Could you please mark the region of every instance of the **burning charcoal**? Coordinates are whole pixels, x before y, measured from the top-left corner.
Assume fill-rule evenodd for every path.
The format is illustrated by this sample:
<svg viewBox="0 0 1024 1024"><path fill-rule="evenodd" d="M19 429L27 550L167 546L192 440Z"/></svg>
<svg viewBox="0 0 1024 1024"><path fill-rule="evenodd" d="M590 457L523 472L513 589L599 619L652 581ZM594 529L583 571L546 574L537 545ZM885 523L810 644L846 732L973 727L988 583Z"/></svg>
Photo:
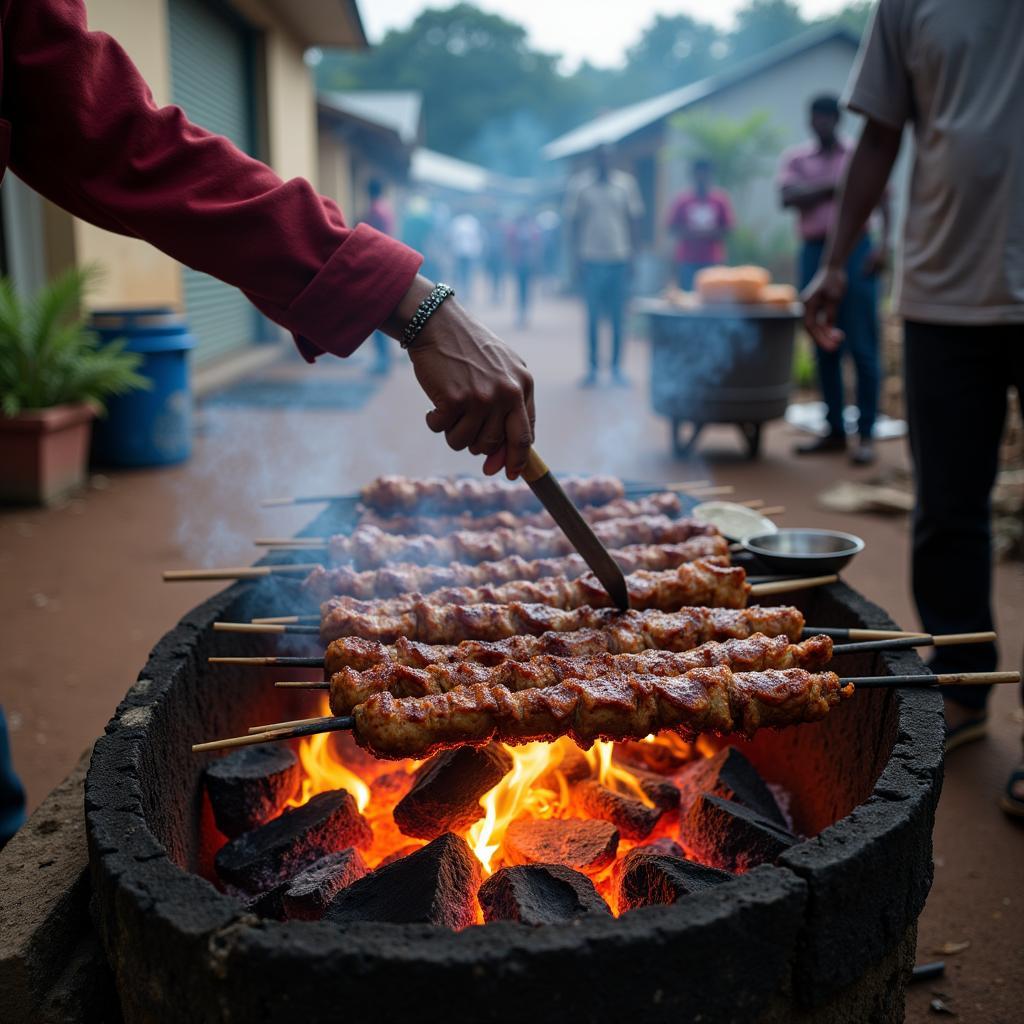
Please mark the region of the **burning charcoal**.
<svg viewBox="0 0 1024 1024"><path fill-rule="evenodd" d="M300 788L301 771L297 757L288 747L272 744L262 746L243 747L212 763L205 771L205 780L217 828L229 839L251 830L277 816Z"/></svg>
<svg viewBox="0 0 1024 1024"><path fill-rule="evenodd" d="M343 851L327 855L294 877L285 889L282 902L285 915L288 919L319 920L334 897L341 890L367 874L368 868L357 850L350 848Z"/></svg>
<svg viewBox="0 0 1024 1024"><path fill-rule="evenodd" d="M787 824L772 793L748 759L735 747L726 747L710 758L696 762L676 780L682 793L681 815L684 820L700 793L708 793L740 804L756 812L783 829L787 828Z"/></svg>
<svg viewBox="0 0 1024 1024"><path fill-rule="evenodd" d="M653 773L638 771L634 770L634 774L642 790L655 805L663 811L670 812L678 810L680 803L680 792L678 787L672 782Z"/></svg>
<svg viewBox="0 0 1024 1024"><path fill-rule="evenodd" d="M253 893L270 888L283 877L291 875L309 866L326 854L354 846L365 849L372 841L372 831L358 811L351 795L344 789L320 794L301 807L288 810L271 821L230 841L216 855L215 862L218 874L226 882Z"/></svg>
<svg viewBox="0 0 1024 1024"><path fill-rule="evenodd" d="M588 914L610 914L609 909L589 878L564 866L540 864L499 869L479 888L478 897L486 922L508 920L533 925L565 923Z"/></svg>
<svg viewBox="0 0 1024 1024"><path fill-rule="evenodd" d="M681 859L685 859L686 855L682 846L674 840L668 837L660 837L635 848L629 852L643 851L649 853L655 853L667 856Z"/></svg>
<svg viewBox="0 0 1024 1024"><path fill-rule="evenodd" d="M247 909L261 918L280 921L285 920L285 914L283 902L283 897L289 883L284 882L247 900Z"/></svg>
<svg viewBox="0 0 1024 1024"><path fill-rule="evenodd" d="M620 912L642 906L671 904L686 896L712 887L730 879L731 874L684 859L665 855L652 848L641 847L630 851L616 867L616 875L618 882L618 906Z"/></svg>
<svg viewBox="0 0 1024 1024"><path fill-rule="evenodd" d="M408 844L393 852L382 859L377 866L378 869L400 860L422 848L423 844Z"/></svg>
<svg viewBox="0 0 1024 1024"><path fill-rule="evenodd" d="M326 920L341 923L364 921L399 923L428 923L458 929L472 925L476 919L474 897L480 882L478 862L465 841L452 833L446 833L415 852L358 880L338 893L324 916Z"/></svg>
<svg viewBox="0 0 1024 1024"><path fill-rule="evenodd" d="M620 836L619 831L609 822L596 819L536 819L522 818L513 822L506 831L503 849L506 858L516 864L538 863L557 864L580 870L602 868L615 858Z"/></svg>
<svg viewBox="0 0 1024 1024"><path fill-rule="evenodd" d="M613 823L622 837L630 839L642 839L648 837L664 813L660 807L646 805L637 798L614 791L593 780L586 780L573 789L573 795L581 810L592 817Z"/></svg>
<svg viewBox="0 0 1024 1024"><path fill-rule="evenodd" d="M745 871L760 864L772 862L787 849L798 842L796 837L767 818L740 804L703 793L697 800L681 823L680 835L683 844L691 854L706 864L727 870Z"/></svg>
<svg viewBox="0 0 1024 1024"><path fill-rule="evenodd" d="M664 742L620 741L615 744L614 752L616 760L630 765L643 767L659 775L672 775L693 759L692 752L681 750Z"/></svg>
<svg viewBox="0 0 1024 1024"><path fill-rule="evenodd" d="M483 748L463 747L443 752L427 762L417 771L415 784L394 809L394 821L405 835L433 840L448 831L462 831L485 814L479 802L480 798L497 784L512 767L511 759L500 746L492 745Z"/></svg>

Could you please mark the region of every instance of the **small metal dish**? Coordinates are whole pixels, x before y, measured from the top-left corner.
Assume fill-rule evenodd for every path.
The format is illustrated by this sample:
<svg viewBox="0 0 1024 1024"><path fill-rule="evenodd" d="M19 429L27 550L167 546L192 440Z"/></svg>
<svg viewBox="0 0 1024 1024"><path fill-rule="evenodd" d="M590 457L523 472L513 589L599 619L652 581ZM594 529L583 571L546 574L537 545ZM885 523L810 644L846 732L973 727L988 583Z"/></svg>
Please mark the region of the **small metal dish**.
<svg viewBox="0 0 1024 1024"><path fill-rule="evenodd" d="M774 532L748 536L743 541L744 548L754 554L768 567L779 572L794 573L826 573L835 572L846 566L854 556L861 552L865 546L863 540L853 535L837 531L814 529L784 528Z"/></svg>

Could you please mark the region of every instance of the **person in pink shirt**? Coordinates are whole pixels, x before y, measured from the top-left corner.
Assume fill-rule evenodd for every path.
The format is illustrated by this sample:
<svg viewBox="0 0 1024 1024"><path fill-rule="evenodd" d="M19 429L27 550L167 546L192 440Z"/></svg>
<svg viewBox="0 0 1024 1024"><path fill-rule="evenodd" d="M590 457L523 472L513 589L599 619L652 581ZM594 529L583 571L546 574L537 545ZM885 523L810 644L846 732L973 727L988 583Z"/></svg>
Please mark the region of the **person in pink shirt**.
<svg viewBox="0 0 1024 1024"><path fill-rule="evenodd" d="M844 334L844 342L833 348L816 347L819 380L827 411L828 434L794 449L799 455L847 451L843 412L842 355L849 354L855 366L857 378L856 397L859 414L859 443L850 452L851 462L864 465L874 461L873 432L877 410L880 380L878 308L878 274L885 264L885 247L874 248L866 230L855 243L847 264L849 288L837 315ZM797 230L801 243L799 274L801 288L806 287L820 266L827 236L836 218L836 193L853 146L838 133L840 114L838 98L830 94L816 97L810 105L810 125L814 138L787 150L781 160L778 183L782 205L797 212ZM884 198L879 207L883 220L883 239L889 235L888 205Z"/></svg>
<svg viewBox="0 0 1024 1024"><path fill-rule="evenodd" d="M696 272L703 267L725 263L725 239L734 226L734 217L729 197L724 190L713 187L713 166L710 160L702 158L694 161L692 168L693 188L680 193L672 205L667 223L668 228L678 239L675 256L678 286L686 290L692 290Z"/></svg>

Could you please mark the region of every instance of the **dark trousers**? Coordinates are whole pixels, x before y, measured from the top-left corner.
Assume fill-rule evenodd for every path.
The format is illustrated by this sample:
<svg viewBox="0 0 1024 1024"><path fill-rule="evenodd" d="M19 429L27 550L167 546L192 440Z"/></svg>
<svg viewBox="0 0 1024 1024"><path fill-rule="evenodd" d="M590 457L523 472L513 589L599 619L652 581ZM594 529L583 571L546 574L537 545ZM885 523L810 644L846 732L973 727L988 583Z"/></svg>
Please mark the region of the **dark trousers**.
<svg viewBox="0 0 1024 1024"><path fill-rule="evenodd" d="M837 313L837 325L846 335L838 350L829 352L815 345L819 379L831 434L844 434L843 416L842 358L845 353L852 358L856 371L856 399L859 411L858 431L863 439L871 438L877 414L880 378L877 275L864 273L864 265L871 251L870 239L865 234L857 244L846 265L848 281L847 291ZM801 287L806 287L819 268L824 248L823 239L803 243L800 259Z"/></svg>
<svg viewBox="0 0 1024 1024"><path fill-rule="evenodd" d="M1019 397L1024 395L1024 325L972 326L937 325L906 321L904 347L906 402L917 494L913 528L912 582L915 600L924 629L932 634L992 630L990 494L997 472L1009 387L1015 387ZM938 647L930 666L937 672L994 670L998 659L994 644ZM971 709L984 709L989 687L944 688L944 695Z"/></svg>
<svg viewBox="0 0 1024 1024"><path fill-rule="evenodd" d="M684 290L689 291L693 290L695 278L698 271L712 265L712 264L700 262L678 262L676 265L676 274L678 287Z"/></svg>
<svg viewBox="0 0 1024 1024"><path fill-rule="evenodd" d="M515 272L517 284L517 303L518 321L520 325L524 325L527 320L531 296L531 288L533 273L532 268L528 266L518 266Z"/></svg>
<svg viewBox="0 0 1024 1024"><path fill-rule="evenodd" d="M610 322L612 337L611 369L619 369L621 357L624 313L628 291L629 265L624 262L584 262L582 268L583 288L587 311L587 329L590 369L595 372L598 368L598 335L601 318L605 315Z"/></svg>
<svg viewBox="0 0 1024 1024"><path fill-rule="evenodd" d="M2 848L24 822L25 814L25 793L13 767L5 717L0 707L0 848Z"/></svg>

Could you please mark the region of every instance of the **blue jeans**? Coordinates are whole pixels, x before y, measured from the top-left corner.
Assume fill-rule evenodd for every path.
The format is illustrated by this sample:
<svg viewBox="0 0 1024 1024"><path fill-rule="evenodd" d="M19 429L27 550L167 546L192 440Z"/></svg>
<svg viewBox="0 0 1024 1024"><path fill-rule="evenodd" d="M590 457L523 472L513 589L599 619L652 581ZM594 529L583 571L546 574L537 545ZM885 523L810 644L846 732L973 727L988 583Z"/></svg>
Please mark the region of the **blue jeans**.
<svg viewBox="0 0 1024 1024"><path fill-rule="evenodd" d="M712 264L700 262L678 262L676 265L678 287L689 292L693 290L696 273L700 270L712 265Z"/></svg>
<svg viewBox="0 0 1024 1024"><path fill-rule="evenodd" d="M24 822L25 816L25 794L20 782L14 771L12 762L6 722L2 708L0 708L0 848L2 848Z"/></svg>
<svg viewBox="0 0 1024 1024"><path fill-rule="evenodd" d="M848 282L847 291L837 313L837 325L846 335L837 351L828 352L816 346L815 351L822 396L827 408L827 419L831 433L842 436L844 432L843 418L842 356L847 353L852 359L856 369L856 399L859 412L859 435L865 439L871 438L877 414L880 374L878 309L878 275L865 273L864 265L872 249L870 239L865 234L854 248L846 267ZM800 258L800 287L805 287L817 272L823 253L824 241L806 241L803 246Z"/></svg>
<svg viewBox="0 0 1024 1024"><path fill-rule="evenodd" d="M589 351L589 365L592 372L598 370L598 334L600 321L603 315L610 321L612 337L611 369L616 372L619 368L621 357L624 312L628 293L629 265L625 262L584 262L582 266L583 291L587 310L587 332Z"/></svg>

